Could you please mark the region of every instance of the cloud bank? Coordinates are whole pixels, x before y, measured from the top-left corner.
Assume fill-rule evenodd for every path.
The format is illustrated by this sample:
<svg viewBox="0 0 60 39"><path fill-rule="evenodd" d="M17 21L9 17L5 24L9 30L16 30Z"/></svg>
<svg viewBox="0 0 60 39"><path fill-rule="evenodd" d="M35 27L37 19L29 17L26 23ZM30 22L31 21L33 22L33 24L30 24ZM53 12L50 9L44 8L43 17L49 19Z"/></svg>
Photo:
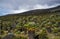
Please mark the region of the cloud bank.
<svg viewBox="0 0 60 39"><path fill-rule="evenodd" d="M60 0L0 0L0 15L13 14L19 13L31 10L36 9L44 9L54 7L60 5Z"/></svg>

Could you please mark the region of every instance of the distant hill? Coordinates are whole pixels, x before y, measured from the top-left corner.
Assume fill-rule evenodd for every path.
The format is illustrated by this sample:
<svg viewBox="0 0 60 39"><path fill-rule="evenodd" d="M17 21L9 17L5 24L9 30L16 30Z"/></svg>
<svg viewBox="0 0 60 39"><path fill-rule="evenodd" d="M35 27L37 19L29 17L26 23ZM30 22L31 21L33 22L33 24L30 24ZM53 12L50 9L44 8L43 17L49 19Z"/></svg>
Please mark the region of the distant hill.
<svg viewBox="0 0 60 39"><path fill-rule="evenodd" d="M10 14L4 16L18 16L27 15L35 15L46 14L52 14L56 13L59 14L60 12L60 6L57 6L52 8L46 9L38 9L32 10L25 12L17 14ZM0 17L5 17L3 16L1 16Z"/></svg>

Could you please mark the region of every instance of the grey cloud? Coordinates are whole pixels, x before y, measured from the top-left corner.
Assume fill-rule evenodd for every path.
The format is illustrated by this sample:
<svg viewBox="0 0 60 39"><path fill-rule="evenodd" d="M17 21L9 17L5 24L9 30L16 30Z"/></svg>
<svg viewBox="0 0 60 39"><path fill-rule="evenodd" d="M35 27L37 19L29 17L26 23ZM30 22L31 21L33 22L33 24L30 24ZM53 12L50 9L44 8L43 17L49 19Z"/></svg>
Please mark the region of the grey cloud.
<svg viewBox="0 0 60 39"><path fill-rule="evenodd" d="M10 8L14 9L19 9L19 7L25 7L30 6L27 8L32 8L33 6L37 4L44 5L46 4L50 6L56 4L60 4L60 0L1 0L3 1L0 0L1 2L0 3L2 4L3 2L5 6L6 4L9 10ZM11 7L8 6L7 4L11 5ZM1 6L3 5L0 5Z"/></svg>

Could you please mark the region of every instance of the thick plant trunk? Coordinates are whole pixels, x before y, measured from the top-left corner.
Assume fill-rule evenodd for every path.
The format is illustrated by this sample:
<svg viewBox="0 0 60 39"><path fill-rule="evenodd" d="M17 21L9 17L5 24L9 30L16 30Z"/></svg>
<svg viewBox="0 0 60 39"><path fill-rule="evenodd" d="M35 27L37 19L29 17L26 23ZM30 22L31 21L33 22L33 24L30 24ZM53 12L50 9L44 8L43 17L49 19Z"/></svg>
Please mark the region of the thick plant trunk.
<svg viewBox="0 0 60 39"><path fill-rule="evenodd" d="M25 28L24 33L27 34L27 29L26 30Z"/></svg>
<svg viewBox="0 0 60 39"><path fill-rule="evenodd" d="M47 28L47 32L51 33L52 32L51 27L47 27L46 30Z"/></svg>
<svg viewBox="0 0 60 39"><path fill-rule="evenodd" d="M4 21L0 21L0 36L2 34L3 22Z"/></svg>
<svg viewBox="0 0 60 39"><path fill-rule="evenodd" d="M35 33L34 31L28 31L28 39L34 39Z"/></svg>

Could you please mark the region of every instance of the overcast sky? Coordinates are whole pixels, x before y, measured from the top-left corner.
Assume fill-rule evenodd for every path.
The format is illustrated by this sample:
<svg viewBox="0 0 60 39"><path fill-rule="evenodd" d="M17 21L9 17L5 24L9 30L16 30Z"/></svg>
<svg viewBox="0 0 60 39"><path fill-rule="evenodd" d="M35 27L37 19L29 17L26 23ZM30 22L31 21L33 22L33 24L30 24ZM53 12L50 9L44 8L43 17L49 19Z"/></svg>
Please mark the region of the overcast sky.
<svg viewBox="0 0 60 39"><path fill-rule="evenodd" d="M19 13L20 11L20 13L26 11L34 9L44 9L54 7L60 5L60 0L0 0L0 15L4 15L9 14Z"/></svg>

